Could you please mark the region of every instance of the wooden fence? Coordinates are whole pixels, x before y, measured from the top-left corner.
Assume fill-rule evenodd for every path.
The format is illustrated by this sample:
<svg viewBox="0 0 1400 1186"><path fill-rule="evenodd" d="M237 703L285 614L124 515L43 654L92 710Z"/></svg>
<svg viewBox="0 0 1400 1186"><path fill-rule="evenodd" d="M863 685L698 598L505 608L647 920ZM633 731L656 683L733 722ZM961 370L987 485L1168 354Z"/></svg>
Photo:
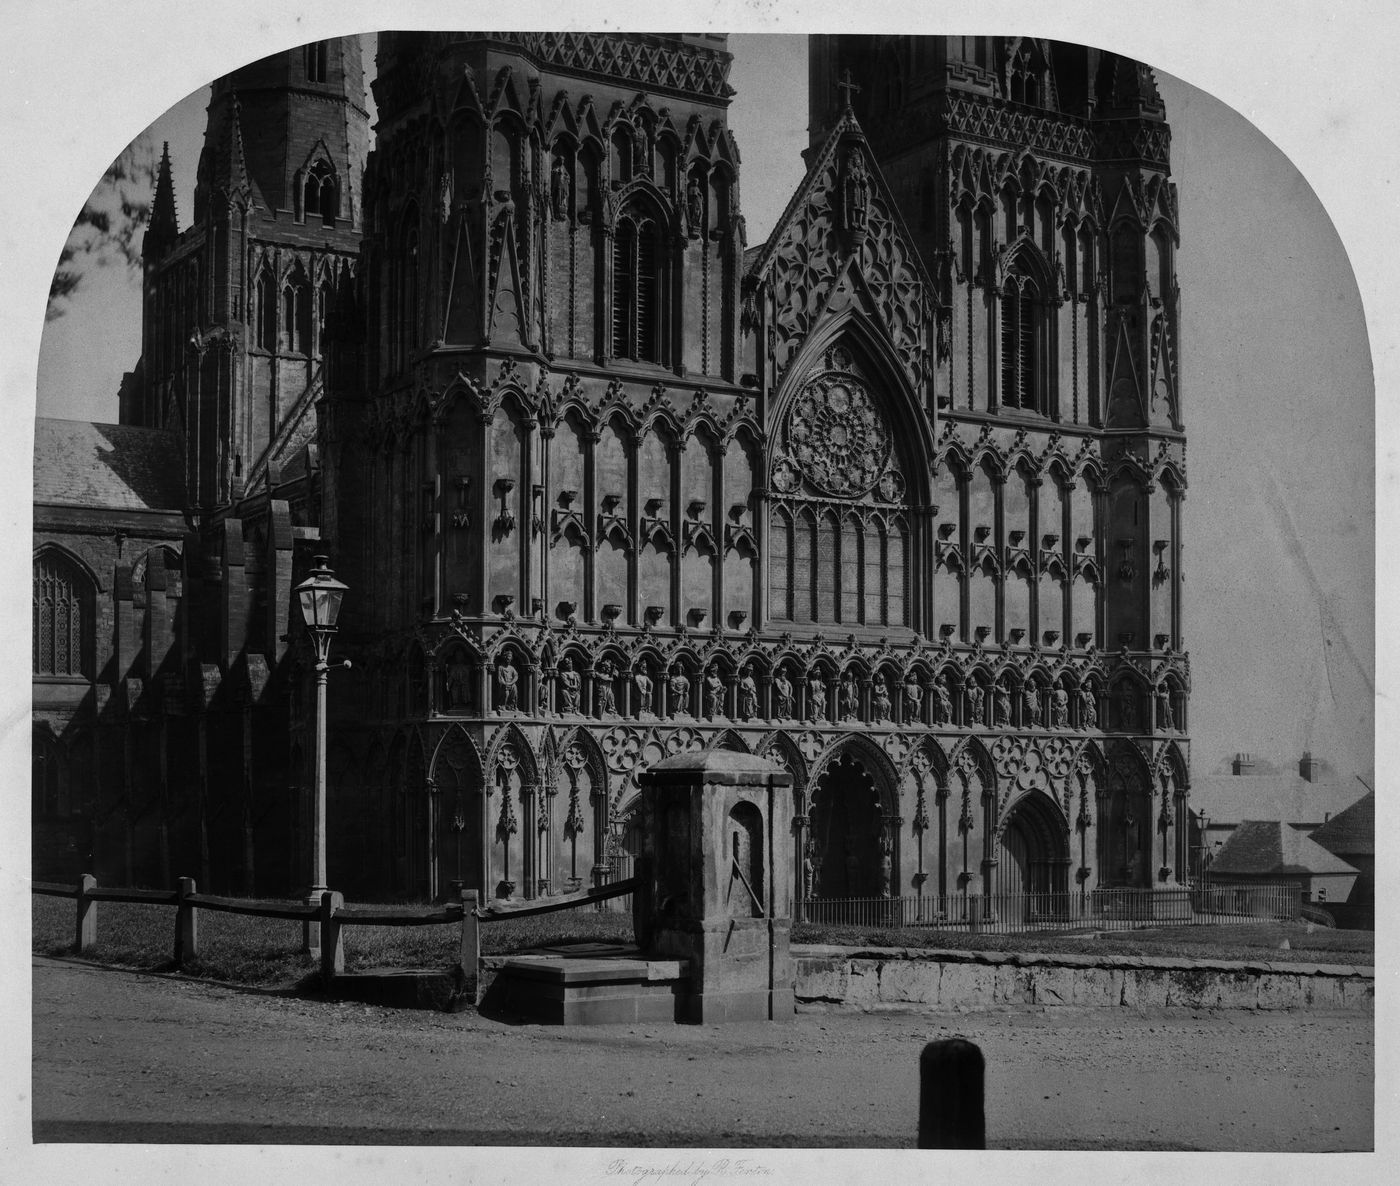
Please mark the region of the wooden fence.
<svg viewBox="0 0 1400 1186"><path fill-rule="evenodd" d="M318 903L240 899L198 893L194 878L181 877L175 890L99 887L94 876L84 874L76 885L41 882L31 883L34 894L75 899L74 954L82 954L97 946L98 904L103 901L176 907L172 960L178 969L199 954L198 911L207 910L278 919L301 920L305 927L307 951L319 951L321 978L326 987L344 970L344 926L412 926L462 924L459 963L470 987L473 1004L479 1001L481 924L538 915L599 903L633 893L635 877L578 892L530 900L494 900L482 907L477 889L462 890L460 902L428 907L384 906L346 906L340 892L324 891Z"/></svg>

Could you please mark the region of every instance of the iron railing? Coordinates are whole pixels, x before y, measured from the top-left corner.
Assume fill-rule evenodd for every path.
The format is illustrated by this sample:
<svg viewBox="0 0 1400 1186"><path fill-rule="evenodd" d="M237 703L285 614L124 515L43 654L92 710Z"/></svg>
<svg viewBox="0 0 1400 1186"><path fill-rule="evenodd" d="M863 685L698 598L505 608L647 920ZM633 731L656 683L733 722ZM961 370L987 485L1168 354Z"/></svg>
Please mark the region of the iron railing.
<svg viewBox="0 0 1400 1186"><path fill-rule="evenodd" d="M1157 889L1126 888L1057 893L1001 893L875 898L812 898L799 902L798 920L814 924L879 929L915 927L974 933L1008 934L1041 931L1124 930L1153 926L1299 919L1301 910L1300 891L1296 884Z"/></svg>

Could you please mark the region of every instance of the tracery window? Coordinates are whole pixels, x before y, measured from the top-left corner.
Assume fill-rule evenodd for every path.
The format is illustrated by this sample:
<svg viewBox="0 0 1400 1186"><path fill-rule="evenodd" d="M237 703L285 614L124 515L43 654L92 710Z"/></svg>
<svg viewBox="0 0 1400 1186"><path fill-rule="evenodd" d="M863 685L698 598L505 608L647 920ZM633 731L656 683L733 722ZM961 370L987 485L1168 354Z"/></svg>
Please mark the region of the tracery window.
<svg viewBox="0 0 1400 1186"><path fill-rule="evenodd" d="M287 349L304 354L311 353L311 331L312 315L310 287L303 278L298 277L289 281L283 290L283 311L282 328L283 340Z"/></svg>
<svg viewBox="0 0 1400 1186"><path fill-rule="evenodd" d="M33 674L92 678L92 640L95 594L91 581L76 563L55 550L46 550L35 558L33 565Z"/></svg>
<svg viewBox="0 0 1400 1186"><path fill-rule="evenodd" d="M655 219L639 211L629 211L619 218L614 236L613 257L612 352L615 358L661 363L660 302L661 293L659 228Z"/></svg>
<svg viewBox="0 0 1400 1186"><path fill-rule="evenodd" d="M278 312L274 280L269 270L264 268L259 274L256 284L256 345L261 349L269 351L275 350L277 343Z"/></svg>
<svg viewBox="0 0 1400 1186"><path fill-rule="evenodd" d="M334 226L338 212L338 197L335 173L328 161L320 160L308 171L303 192L303 216L307 220L319 217L324 226Z"/></svg>
<svg viewBox="0 0 1400 1186"><path fill-rule="evenodd" d="M828 369L817 374L799 394L787 413L771 470L773 510L770 522L769 615L778 621L874 626L908 626L909 521L903 479L895 460L894 436L867 385L841 347L828 352Z"/></svg>

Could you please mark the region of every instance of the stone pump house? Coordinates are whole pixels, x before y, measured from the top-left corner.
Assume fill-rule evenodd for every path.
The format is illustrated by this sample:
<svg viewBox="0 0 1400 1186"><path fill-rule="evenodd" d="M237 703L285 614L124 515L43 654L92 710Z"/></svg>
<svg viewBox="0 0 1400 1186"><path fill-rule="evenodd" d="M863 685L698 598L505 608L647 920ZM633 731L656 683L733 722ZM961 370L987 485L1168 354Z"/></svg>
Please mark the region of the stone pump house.
<svg viewBox="0 0 1400 1186"><path fill-rule="evenodd" d="M1180 631L1181 503L1186 483L1177 354L1176 208L1164 111L1149 69L1107 53L1030 38L812 37L808 173L764 244L746 242L739 147L727 125L729 55L723 36L383 33L378 44L376 138L358 192L364 221L343 323L329 322L311 471L297 510L298 572L318 549L348 585L335 651L355 664L331 680L329 879L352 893L441 898L456 884L529 897L625 876L635 847L640 773L668 755L714 747L764 755L793 775L793 891L815 898L981 895L1175 884L1187 877L1188 667ZM288 713L289 768L303 769L308 721Z"/></svg>

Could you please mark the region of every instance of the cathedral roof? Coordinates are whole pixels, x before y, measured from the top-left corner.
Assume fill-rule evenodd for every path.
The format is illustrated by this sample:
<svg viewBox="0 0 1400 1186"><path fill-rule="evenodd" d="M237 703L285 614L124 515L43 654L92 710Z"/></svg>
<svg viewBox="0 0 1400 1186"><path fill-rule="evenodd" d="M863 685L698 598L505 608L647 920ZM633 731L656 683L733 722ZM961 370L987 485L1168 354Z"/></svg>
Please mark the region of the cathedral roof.
<svg viewBox="0 0 1400 1186"><path fill-rule="evenodd" d="M34 503L116 510L150 510L181 511L185 508L184 463L181 437L166 430L39 417L35 419Z"/></svg>
<svg viewBox="0 0 1400 1186"><path fill-rule="evenodd" d="M1300 832L1279 821L1246 820L1240 824L1223 844L1210 867L1211 874L1248 875L1355 874L1355 869Z"/></svg>
<svg viewBox="0 0 1400 1186"><path fill-rule="evenodd" d="M1375 855L1375 795L1372 791L1309 834L1309 839L1335 854L1344 857L1350 855Z"/></svg>

